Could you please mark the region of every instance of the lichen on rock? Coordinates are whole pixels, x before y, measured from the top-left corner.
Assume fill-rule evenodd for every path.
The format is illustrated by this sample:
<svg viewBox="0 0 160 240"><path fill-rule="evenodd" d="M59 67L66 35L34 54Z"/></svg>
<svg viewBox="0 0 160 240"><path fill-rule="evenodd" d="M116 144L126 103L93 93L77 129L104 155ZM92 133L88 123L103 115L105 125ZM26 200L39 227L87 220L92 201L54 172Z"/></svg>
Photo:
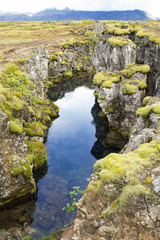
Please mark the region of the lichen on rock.
<svg viewBox="0 0 160 240"><path fill-rule="evenodd" d="M122 47L129 44L130 42L131 44L131 40L129 39L128 39L121 37L112 37L108 39L108 41L110 45L110 46L115 47L115 46Z"/></svg>
<svg viewBox="0 0 160 240"><path fill-rule="evenodd" d="M131 64L127 65L124 69L120 71L123 76L127 78L129 78L134 74L137 72L143 72L141 73L146 74L150 71L150 67L148 65L138 64Z"/></svg>
<svg viewBox="0 0 160 240"><path fill-rule="evenodd" d="M147 85L145 81L136 79L124 79L122 82L122 90L123 94L135 94L138 87L141 90L145 89L146 87L147 89Z"/></svg>
<svg viewBox="0 0 160 240"><path fill-rule="evenodd" d="M119 74L114 73L110 72L100 72L102 73L98 73L94 76L93 83L96 85L102 85L102 88L110 88L112 87L112 83L118 83L121 79L121 75Z"/></svg>

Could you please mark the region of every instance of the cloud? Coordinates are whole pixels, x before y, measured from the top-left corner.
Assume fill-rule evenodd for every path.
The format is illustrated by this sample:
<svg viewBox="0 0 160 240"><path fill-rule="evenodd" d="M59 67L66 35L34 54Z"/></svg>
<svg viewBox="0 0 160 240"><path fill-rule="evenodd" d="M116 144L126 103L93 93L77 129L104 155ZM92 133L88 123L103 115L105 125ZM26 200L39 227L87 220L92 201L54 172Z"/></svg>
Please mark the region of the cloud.
<svg viewBox="0 0 160 240"><path fill-rule="evenodd" d="M56 7L58 9L64 9L65 7L69 7L70 9L79 10L107 10L105 11L114 10L128 10L139 9L144 10L150 13L154 16L160 16L159 9L157 6L157 0L122 0L87 0L58 0L60 1L52 0L40 0L42 1L36 0L33 1L31 0L24 1L20 0L6 0L1 3L0 8L1 11L9 11L26 12L30 11L31 12L35 12L48 8L52 8Z"/></svg>

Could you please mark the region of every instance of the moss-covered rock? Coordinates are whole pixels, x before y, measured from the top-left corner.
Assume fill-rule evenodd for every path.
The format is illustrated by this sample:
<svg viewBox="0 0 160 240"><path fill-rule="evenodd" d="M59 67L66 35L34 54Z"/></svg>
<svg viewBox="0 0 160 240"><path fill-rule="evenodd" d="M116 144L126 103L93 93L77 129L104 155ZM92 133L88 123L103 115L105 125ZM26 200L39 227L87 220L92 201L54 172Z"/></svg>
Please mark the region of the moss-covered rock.
<svg viewBox="0 0 160 240"><path fill-rule="evenodd" d="M126 35L130 34L130 30L128 29L116 28L112 28L108 30L108 33L116 35L120 35L118 36L122 35Z"/></svg>
<svg viewBox="0 0 160 240"><path fill-rule="evenodd" d="M119 74L114 73L110 72L103 72L95 74L93 81L94 84L97 85L101 85L102 83L102 87L105 88L110 88L112 87L112 83L118 83L121 79L121 75Z"/></svg>
<svg viewBox="0 0 160 240"><path fill-rule="evenodd" d="M124 79L122 82L122 90L123 94L135 94L138 87L141 90L145 89L146 87L147 89L147 85L145 81L136 79Z"/></svg>
<svg viewBox="0 0 160 240"><path fill-rule="evenodd" d="M47 128L41 123L39 122L33 122L31 123L25 123L23 129L24 133L25 131L27 135L31 137L36 136L42 137L44 136L44 132L43 130Z"/></svg>
<svg viewBox="0 0 160 240"><path fill-rule="evenodd" d="M150 70L150 69L149 65L137 64L131 64L127 65L124 69L120 71L123 76L127 78L129 78L134 74L137 72L142 72L140 73L147 74Z"/></svg>
<svg viewBox="0 0 160 240"><path fill-rule="evenodd" d="M18 165L12 169L12 173L14 177L19 177L22 173L23 175L26 179L30 179L33 174L31 168L30 164L26 163L22 165Z"/></svg>
<svg viewBox="0 0 160 240"><path fill-rule="evenodd" d="M44 144L39 141L35 140L31 140L33 141L26 141L26 142L28 149L29 153L33 156L32 157L34 156L34 161L33 159L35 169L36 169L42 166L46 162L47 154L46 148Z"/></svg>
<svg viewBox="0 0 160 240"><path fill-rule="evenodd" d="M131 84L126 83L122 85L122 92L124 95L129 94L130 95L131 94L135 94L137 89L137 86L135 86Z"/></svg>
<svg viewBox="0 0 160 240"><path fill-rule="evenodd" d="M69 70L65 72L64 75L65 77L70 78L73 76L73 72Z"/></svg>
<svg viewBox="0 0 160 240"><path fill-rule="evenodd" d="M144 106L146 107L139 108L136 113L137 116L142 116L144 118L148 118L151 110L151 107L149 106Z"/></svg>
<svg viewBox="0 0 160 240"><path fill-rule="evenodd" d="M148 195L149 191L148 187L146 183L147 174L145 170L147 169L151 169L157 164L159 164L160 160L160 141L153 140L149 143L141 144L135 151L124 154L120 154L112 153L104 158L99 160L95 163L94 168L96 176L96 180L91 182L88 187L88 190L92 190L95 193L102 192L103 187L106 183L111 184L117 185L117 186L121 185L121 190L118 195L113 207L113 203L107 210L107 213L124 210L127 205L128 205L131 198L135 196L139 197Z"/></svg>
<svg viewBox="0 0 160 240"><path fill-rule="evenodd" d="M9 131L12 133L14 133L18 135L22 134L23 130L22 129L17 123L13 121L9 121Z"/></svg>
<svg viewBox="0 0 160 240"><path fill-rule="evenodd" d="M109 105L107 108L108 112L112 114L115 113L116 107L115 109L114 105Z"/></svg>
<svg viewBox="0 0 160 240"><path fill-rule="evenodd" d="M143 105L145 105L145 107L150 100L151 98L152 97L148 96L144 98L143 101Z"/></svg>
<svg viewBox="0 0 160 240"><path fill-rule="evenodd" d="M152 104L151 111L157 114L160 114L160 103L158 103L153 105Z"/></svg>
<svg viewBox="0 0 160 240"><path fill-rule="evenodd" d="M114 46L122 47L131 43L131 41L132 40L121 37L112 37L108 39L108 41L111 47L116 47Z"/></svg>
<svg viewBox="0 0 160 240"><path fill-rule="evenodd" d="M58 61L58 58L55 54L51 54L53 55L50 55L50 61Z"/></svg>

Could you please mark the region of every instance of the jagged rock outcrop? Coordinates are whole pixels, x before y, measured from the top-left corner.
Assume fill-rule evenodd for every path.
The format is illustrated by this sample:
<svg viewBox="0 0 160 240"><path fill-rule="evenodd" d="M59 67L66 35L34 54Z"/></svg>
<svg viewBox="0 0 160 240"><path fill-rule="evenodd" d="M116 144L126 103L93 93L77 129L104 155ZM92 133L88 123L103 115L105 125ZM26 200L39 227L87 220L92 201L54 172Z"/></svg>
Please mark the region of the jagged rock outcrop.
<svg viewBox="0 0 160 240"><path fill-rule="evenodd" d="M32 90L32 94L36 96L38 96L42 99L44 99L44 95L46 90L44 84L45 86L45 81L48 77L48 73L49 57L50 59L48 51L45 50L41 48L38 48L34 50L35 54L25 62L24 63L25 70L26 70L29 75L29 81L35 86L37 86Z"/></svg>
<svg viewBox="0 0 160 240"><path fill-rule="evenodd" d="M136 36L136 34L126 35L121 42L121 47L115 47L115 40L119 40L116 36L114 39L114 44L107 30L105 34L107 40L105 39L99 43L100 49L97 46L95 58L93 60L96 70L100 72L95 75L94 82L97 98L102 110L107 116L111 129L110 136L112 131L120 132L124 137L130 134L129 142L123 149L122 154L111 154L97 161L94 167L94 172L91 176L90 182L83 197L77 204L77 215L71 226L67 228L60 240L88 240L131 239L147 239L151 240L160 238L159 224L160 220L159 182L160 174L159 167L160 161L159 148L160 144L159 125L159 98L151 97L145 97L147 93L153 95L158 94L159 90L159 49L158 45L150 41L148 37L142 36ZM134 57L128 57L125 51L121 51L128 43L123 45L123 40L130 38L136 43L136 50L133 50ZM107 46L112 42L112 48ZM117 139L117 135L112 134L115 138ZM113 63L114 68L110 67ZM114 52L118 53L115 56ZM124 59L126 56L126 63ZM108 41L107 45L105 41Z"/></svg>
<svg viewBox="0 0 160 240"><path fill-rule="evenodd" d="M93 58L93 63L97 71L102 71L107 69L109 71L114 71L114 72L122 70L126 65L133 63L135 63L136 56L136 52L134 43L129 39L127 39L123 37L114 37L110 34L106 34L104 37L95 48L94 50L95 52Z"/></svg>
<svg viewBox="0 0 160 240"><path fill-rule="evenodd" d="M128 65L129 67L121 71L122 77L120 74L110 73L112 72L100 73L96 74L93 81L95 85L95 89L98 97L98 101L102 110L106 115L112 129L117 129L122 135L127 136L135 122L135 114L137 109L141 106L142 100L145 95L145 90L147 87L146 81L147 75L144 73L139 72L144 70L142 69L146 67L146 73L150 70L149 66L141 65ZM127 79L127 72L133 68L137 68L138 66L139 68L138 72L134 74L130 74Z"/></svg>
<svg viewBox="0 0 160 240"><path fill-rule="evenodd" d="M7 116L3 113L1 113L0 118L1 124L1 128L0 132L1 136L0 149L1 147L0 170L0 175L1 179L0 184L0 207L2 207L6 203L11 201L15 199L15 198L19 198L29 193L35 193L36 189L35 183L33 178L31 176L31 168L33 168L33 165L30 166L29 161L25 156L27 151L27 147L25 143L24 142L24 135L19 135L13 134L9 132L9 120ZM19 165L23 166L24 173L25 174L18 177L14 177L14 173L13 170L14 170L16 166L21 166Z"/></svg>
<svg viewBox="0 0 160 240"><path fill-rule="evenodd" d="M4 69L1 75L1 85L0 97L1 101L0 105L1 109L0 114L0 133L1 137L0 146L1 150L0 159L0 175L1 179L0 186L0 208L4 208L15 202L18 203L22 197L33 197L36 192L36 186L33 174L33 172L44 164L46 160L46 149L43 143L44 137L47 133L47 128L50 126L52 119L58 116L58 108L49 100L44 100L45 91L44 82L48 74L48 66L49 58L48 52L38 48L37 54L30 59L21 63L23 64L22 69L26 68L29 73L29 81L25 72L20 70L19 66L15 64L10 65Z"/></svg>
<svg viewBox="0 0 160 240"><path fill-rule="evenodd" d="M109 239L156 239L160 239L159 226L160 219L159 184L160 173L159 166L160 159L159 118L160 111L158 105L159 99L150 102L147 100L145 109L140 108L147 91L150 95L159 94L159 62L160 58L158 44L149 41L148 37L137 35L134 29L133 33L123 28L119 33L116 28L109 31L105 25L98 23L94 29L80 33L85 35L85 42L77 42L73 40L61 44L60 50L49 57L48 52L41 49L36 50L36 54L23 63L23 69L29 73L29 80L25 75L20 73L16 65L4 72L4 79L14 75L21 77L15 92L9 82L3 81L2 88L0 95L1 102L0 128L2 139L0 145L2 150L0 161L0 172L1 176L0 191L0 208L14 200L36 191L32 170L44 165L45 147L41 143L53 118L58 116L58 109L50 100L43 100L49 85L54 88L58 82L64 82L70 80L73 75L81 77L83 72L87 75L96 69L97 73L94 80L95 88L98 101L103 112L107 116L110 126L110 131L103 141L104 145L115 145L119 139L119 149L123 146L126 138L128 137L132 127L136 125L128 143L123 150L123 154L112 154L98 161L94 167L95 172L91 175L91 181L83 197L77 205L78 209L77 215L71 227L67 229L61 239L65 240L98 239L102 240ZM3 232L2 235L9 238L12 234ZM21 235L17 235L20 239L24 239Z"/></svg>

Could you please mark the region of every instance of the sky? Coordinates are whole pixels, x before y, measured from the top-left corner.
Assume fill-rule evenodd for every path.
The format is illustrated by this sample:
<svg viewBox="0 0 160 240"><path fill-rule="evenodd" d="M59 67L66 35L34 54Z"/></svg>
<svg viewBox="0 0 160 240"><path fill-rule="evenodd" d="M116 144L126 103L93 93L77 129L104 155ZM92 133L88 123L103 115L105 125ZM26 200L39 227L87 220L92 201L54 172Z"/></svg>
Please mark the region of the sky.
<svg viewBox="0 0 160 240"><path fill-rule="evenodd" d="M160 5L159 0L57 0L24 0L6 0L1 2L0 7L0 11L21 12L37 12L43 10L47 8L51 8L64 9L65 7L69 7L70 9L77 10L103 10L107 11L114 10L129 10L138 9L146 11L155 17L160 17Z"/></svg>

